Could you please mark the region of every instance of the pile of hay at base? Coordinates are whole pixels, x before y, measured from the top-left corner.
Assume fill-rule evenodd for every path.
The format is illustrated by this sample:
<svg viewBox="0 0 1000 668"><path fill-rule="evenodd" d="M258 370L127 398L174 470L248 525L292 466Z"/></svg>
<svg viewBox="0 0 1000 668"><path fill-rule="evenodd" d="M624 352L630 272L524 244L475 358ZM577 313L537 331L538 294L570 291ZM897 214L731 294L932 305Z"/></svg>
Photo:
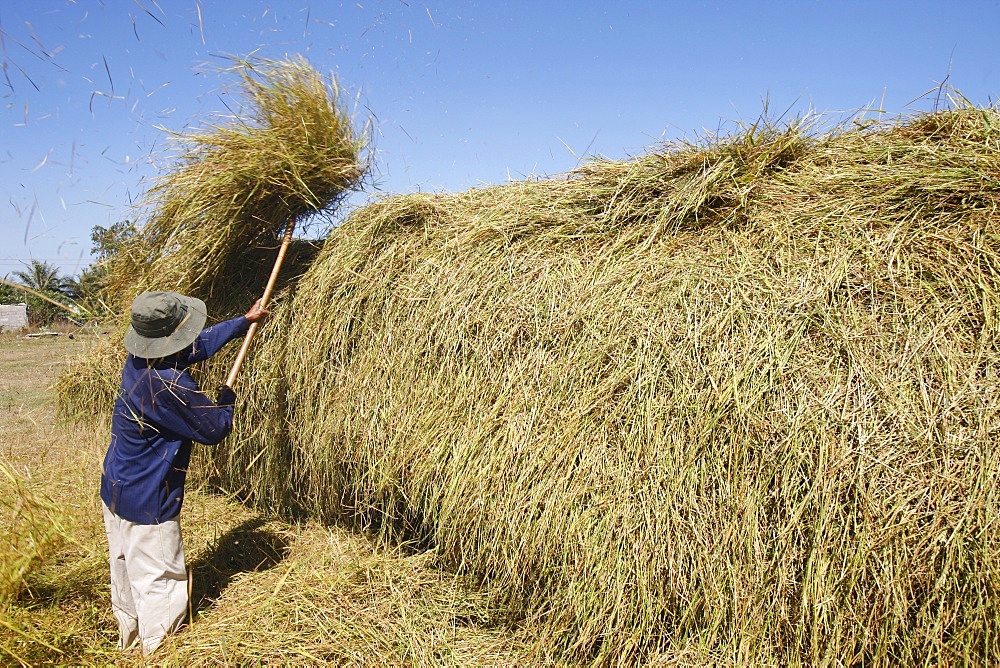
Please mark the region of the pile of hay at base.
<svg viewBox="0 0 1000 668"><path fill-rule="evenodd" d="M259 503L356 523L437 551L442 566L475 576L512 624L528 620L548 629L537 645L540 660L605 663L680 662L708 663L1000 662L1000 538L994 528L1000 509L997 315L1000 268L1000 113L961 106L895 123L814 133L805 123L777 129L763 122L729 138L664 148L628 162L597 161L565 177L443 194L394 196L361 209L331 234L317 259L278 305L244 378L238 433L214 453L212 464L221 484Z"/></svg>

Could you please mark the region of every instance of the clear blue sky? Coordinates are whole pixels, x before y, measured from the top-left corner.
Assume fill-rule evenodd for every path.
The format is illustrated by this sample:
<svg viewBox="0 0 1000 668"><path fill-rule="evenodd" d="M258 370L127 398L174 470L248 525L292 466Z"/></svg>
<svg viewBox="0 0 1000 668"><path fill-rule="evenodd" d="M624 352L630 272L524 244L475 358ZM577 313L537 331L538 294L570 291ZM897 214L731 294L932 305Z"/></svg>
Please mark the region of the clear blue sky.
<svg viewBox="0 0 1000 668"><path fill-rule="evenodd" d="M220 93L229 80L216 74L226 54L278 58L301 53L320 71L335 73L343 88L359 99L361 119L374 116L377 188L380 192L447 191L569 171L586 155L626 159L671 138L691 139L735 121L756 119L766 97L773 112L842 114L877 105L892 115L931 109L932 101L919 98L946 79L976 105L990 105L1000 93L1000 0L734 1L361 0L356 2L221 0L9 0L0 5L2 53L0 143L0 277L32 258L53 262L71 275L90 262L91 227L135 217L130 205L164 168L164 127L179 131L224 110Z"/></svg>

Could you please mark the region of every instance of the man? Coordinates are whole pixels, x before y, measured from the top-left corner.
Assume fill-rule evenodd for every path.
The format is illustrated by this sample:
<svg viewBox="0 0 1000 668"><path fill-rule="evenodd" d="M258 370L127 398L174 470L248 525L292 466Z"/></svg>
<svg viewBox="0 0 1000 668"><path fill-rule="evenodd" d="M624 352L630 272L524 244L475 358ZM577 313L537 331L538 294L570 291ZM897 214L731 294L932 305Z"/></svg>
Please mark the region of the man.
<svg viewBox="0 0 1000 668"><path fill-rule="evenodd" d="M131 306L131 324L123 341L128 354L113 411L110 445L102 469L101 496L110 553L112 607L119 626L121 649L126 649L141 640L143 654L148 654L183 623L188 606L187 576L179 520L192 442L215 445L232 430L235 395L225 384L219 388L217 402L202 393L186 368L210 357L228 342L245 334L252 322L262 321L268 314L257 301L245 315L205 328L207 314L204 301L170 292L145 292L136 297Z"/></svg>

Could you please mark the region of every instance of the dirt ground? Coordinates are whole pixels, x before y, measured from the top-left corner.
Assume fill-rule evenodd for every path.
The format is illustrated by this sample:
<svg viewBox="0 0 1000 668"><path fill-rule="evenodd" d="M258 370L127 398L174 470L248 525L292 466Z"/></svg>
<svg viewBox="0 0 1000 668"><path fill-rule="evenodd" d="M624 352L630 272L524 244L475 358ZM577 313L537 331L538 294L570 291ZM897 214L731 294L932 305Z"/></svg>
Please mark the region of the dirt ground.
<svg viewBox="0 0 1000 668"><path fill-rule="evenodd" d="M151 659L166 665L330 664L341 665L521 665L538 662L531 659L531 630L509 628L491 611L488 599L469 583L437 568L434 551L412 554L340 527L295 523L255 511L208 490L188 488L182 520L188 564L192 573L191 624L162 646ZM60 510L62 539L30 572L18 597L5 609L0 606L0 663L17 665L147 664L135 651L121 653L114 648L116 629L110 610L106 549L98 492L100 468L109 432L104 421L71 422L58 418L53 384L71 356L84 353L94 340L89 336L26 339L0 334L0 463L15 472L25 487Z"/></svg>

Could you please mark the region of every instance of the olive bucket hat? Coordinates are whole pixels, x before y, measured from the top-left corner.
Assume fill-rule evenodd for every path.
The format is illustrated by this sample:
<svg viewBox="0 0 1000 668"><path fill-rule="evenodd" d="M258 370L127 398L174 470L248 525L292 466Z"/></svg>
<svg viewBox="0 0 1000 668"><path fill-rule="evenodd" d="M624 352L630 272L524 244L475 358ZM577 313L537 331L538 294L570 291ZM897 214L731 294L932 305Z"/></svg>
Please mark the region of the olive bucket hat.
<svg viewBox="0 0 1000 668"><path fill-rule="evenodd" d="M144 292L134 299L131 306L131 323L124 340L125 349L134 356L147 359L165 357L181 351L195 341L204 327L207 319L207 311L204 301L172 292Z"/></svg>

